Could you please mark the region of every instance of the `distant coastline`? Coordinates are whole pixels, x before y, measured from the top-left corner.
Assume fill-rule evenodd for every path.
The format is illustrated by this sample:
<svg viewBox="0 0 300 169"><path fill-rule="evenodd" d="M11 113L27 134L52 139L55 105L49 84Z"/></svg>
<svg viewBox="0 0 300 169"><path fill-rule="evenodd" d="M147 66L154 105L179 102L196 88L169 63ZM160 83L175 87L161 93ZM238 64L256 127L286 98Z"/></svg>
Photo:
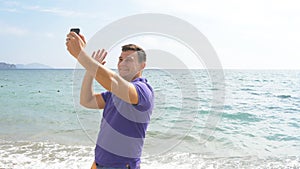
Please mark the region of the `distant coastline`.
<svg viewBox="0 0 300 169"><path fill-rule="evenodd" d="M11 63L0 62L0 69L3 69L1 70L6 69L53 69L53 68L47 65L42 64L38 63L22 64L9 64Z"/></svg>
<svg viewBox="0 0 300 169"><path fill-rule="evenodd" d="M4 62L0 62L0 69L16 69L16 65L12 64L9 64Z"/></svg>

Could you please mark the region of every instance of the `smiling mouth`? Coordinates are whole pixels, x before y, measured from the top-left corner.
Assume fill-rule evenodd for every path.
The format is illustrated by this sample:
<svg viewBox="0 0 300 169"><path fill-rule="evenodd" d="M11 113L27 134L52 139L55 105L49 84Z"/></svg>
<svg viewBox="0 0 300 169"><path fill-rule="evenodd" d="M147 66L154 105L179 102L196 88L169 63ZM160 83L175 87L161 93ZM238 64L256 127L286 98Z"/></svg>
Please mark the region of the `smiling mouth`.
<svg viewBox="0 0 300 169"><path fill-rule="evenodd" d="M129 69L124 68L126 69L123 68L118 70L121 71L129 71Z"/></svg>
<svg viewBox="0 0 300 169"><path fill-rule="evenodd" d="M126 70L122 69L120 71L119 69L119 74L122 75L128 74L129 71L125 69Z"/></svg>

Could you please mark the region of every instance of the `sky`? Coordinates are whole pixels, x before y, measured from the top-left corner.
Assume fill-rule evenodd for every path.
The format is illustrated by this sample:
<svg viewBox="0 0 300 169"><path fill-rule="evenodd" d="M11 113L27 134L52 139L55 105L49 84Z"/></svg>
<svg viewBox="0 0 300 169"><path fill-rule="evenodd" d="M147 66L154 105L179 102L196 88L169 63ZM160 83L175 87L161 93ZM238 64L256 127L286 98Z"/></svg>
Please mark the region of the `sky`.
<svg viewBox="0 0 300 169"><path fill-rule="evenodd" d="M154 13L167 14L184 20L196 27L208 40L213 47L224 69L300 69L300 1L294 0L225 0L185 0L154 0L150 1L132 0L117 1L113 0L92 0L88 1L60 0L0 0L0 36L1 40L0 61L13 64L20 64L41 63L56 68L75 68L77 62L67 51L65 45L66 35L71 27L79 27L87 40L93 37L99 30L113 22L128 16L146 13ZM178 43L164 37L150 36L142 36L135 38L124 40L124 43L135 41L148 48L161 48L167 52L175 52L178 56L188 55L188 49L177 47ZM115 65L119 52L118 46L109 51L107 62L109 66ZM202 67L197 63L187 63L195 67Z"/></svg>

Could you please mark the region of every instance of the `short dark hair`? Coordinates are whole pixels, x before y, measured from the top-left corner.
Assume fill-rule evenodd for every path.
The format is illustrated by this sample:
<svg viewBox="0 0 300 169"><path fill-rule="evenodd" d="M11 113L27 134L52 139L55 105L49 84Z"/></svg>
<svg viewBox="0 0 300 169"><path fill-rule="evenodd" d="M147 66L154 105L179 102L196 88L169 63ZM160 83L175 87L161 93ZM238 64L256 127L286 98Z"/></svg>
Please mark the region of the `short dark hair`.
<svg viewBox="0 0 300 169"><path fill-rule="evenodd" d="M141 62L146 62L146 54L144 50L140 47L134 44L128 44L123 46L122 47L122 51L136 51L138 54L138 60L141 64Z"/></svg>

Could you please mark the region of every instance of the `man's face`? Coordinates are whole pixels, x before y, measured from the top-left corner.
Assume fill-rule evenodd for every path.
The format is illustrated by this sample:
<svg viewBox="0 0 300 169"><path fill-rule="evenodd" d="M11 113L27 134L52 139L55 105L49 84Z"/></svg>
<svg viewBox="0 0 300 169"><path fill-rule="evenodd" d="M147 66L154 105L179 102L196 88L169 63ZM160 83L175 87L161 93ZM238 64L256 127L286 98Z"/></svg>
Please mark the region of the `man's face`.
<svg viewBox="0 0 300 169"><path fill-rule="evenodd" d="M138 55L136 51L132 51L131 50L127 51L123 51L121 52L121 56L119 57L118 66L118 71L120 76L129 81L133 80L133 78L136 78L137 74L138 73L142 70L141 65L138 61Z"/></svg>

